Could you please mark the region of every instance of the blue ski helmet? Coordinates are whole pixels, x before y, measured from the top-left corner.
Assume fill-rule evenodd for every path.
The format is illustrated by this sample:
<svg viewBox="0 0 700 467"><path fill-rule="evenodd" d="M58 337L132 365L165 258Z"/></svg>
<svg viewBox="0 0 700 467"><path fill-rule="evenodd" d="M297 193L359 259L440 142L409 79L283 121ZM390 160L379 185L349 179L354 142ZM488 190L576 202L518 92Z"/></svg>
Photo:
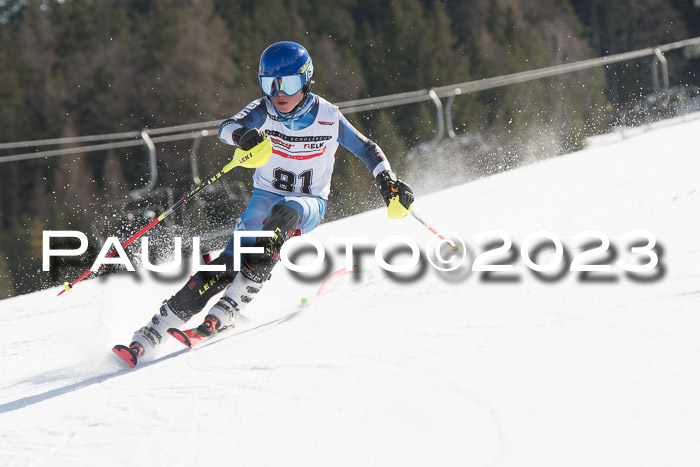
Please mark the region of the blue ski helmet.
<svg viewBox="0 0 700 467"><path fill-rule="evenodd" d="M269 97L273 97L280 92L290 96L304 89L304 96L308 95L313 84L313 64L310 56L304 47L294 42L284 41L270 45L262 54L260 58L259 75L259 83L264 94Z"/></svg>

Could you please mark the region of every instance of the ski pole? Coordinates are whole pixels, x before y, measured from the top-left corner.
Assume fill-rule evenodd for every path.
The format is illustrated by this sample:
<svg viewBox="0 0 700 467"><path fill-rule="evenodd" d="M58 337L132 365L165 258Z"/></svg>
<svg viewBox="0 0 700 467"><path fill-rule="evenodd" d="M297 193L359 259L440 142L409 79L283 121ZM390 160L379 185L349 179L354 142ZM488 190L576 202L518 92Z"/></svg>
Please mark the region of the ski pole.
<svg viewBox="0 0 700 467"><path fill-rule="evenodd" d="M266 137L263 143L249 151L245 151L239 148L237 148L231 161L224 166L222 170L195 188L140 230L130 238L120 245L124 248L129 245L172 213L195 196L204 189L216 181L235 167L242 166L249 168L255 168L263 166L269 159L271 155L271 143ZM89 269L71 283L65 282L62 289L58 294L58 297L66 291L72 291L72 287L86 277L93 271ZM105 257L109 258L115 256L118 250L115 249Z"/></svg>
<svg viewBox="0 0 700 467"><path fill-rule="evenodd" d="M458 248L456 244L452 241L446 238L442 235L435 229L428 224L413 210L411 210L410 213L413 217L430 231L443 241L449 244L452 248L455 252Z"/></svg>

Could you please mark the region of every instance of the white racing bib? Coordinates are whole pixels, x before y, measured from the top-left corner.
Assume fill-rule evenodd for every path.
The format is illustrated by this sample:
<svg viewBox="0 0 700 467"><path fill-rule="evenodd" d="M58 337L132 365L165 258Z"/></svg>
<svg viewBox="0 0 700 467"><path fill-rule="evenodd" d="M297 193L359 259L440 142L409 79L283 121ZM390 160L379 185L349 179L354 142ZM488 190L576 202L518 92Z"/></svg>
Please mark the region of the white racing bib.
<svg viewBox="0 0 700 467"><path fill-rule="evenodd" d="M318 96L319 108L315 121L307 128L300 130L290 130L282 122L274 120L275 111L268 99L263 100L268 107L268 116L260 130L265 132L272 144L272 157L263 167L256 169L253 177L254 187L280 194L310 195L328 198L336 151L339 145L338 140L339 115L338 107Z"/></svg>

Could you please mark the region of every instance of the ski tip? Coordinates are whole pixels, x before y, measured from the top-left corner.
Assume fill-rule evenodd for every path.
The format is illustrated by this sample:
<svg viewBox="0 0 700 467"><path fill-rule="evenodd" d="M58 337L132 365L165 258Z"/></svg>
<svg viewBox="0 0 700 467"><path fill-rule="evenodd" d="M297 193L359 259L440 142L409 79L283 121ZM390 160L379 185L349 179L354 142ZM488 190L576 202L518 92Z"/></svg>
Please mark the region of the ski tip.
<svg viewBox="0 0 700 467"><path fill-rule="evenodd" d="M169 335L170 335L184 345L190 348L192 347L192 343L189 337L182 331L176 328L169 328L167 331Z"/></svg>
<svg viewBox="0 0 700 467"><path fill-rule="evenodd" d="M134 368L137 362L136 358L127 346L117 344L112 348L112 352L121 358L130 368Z"/></svg>

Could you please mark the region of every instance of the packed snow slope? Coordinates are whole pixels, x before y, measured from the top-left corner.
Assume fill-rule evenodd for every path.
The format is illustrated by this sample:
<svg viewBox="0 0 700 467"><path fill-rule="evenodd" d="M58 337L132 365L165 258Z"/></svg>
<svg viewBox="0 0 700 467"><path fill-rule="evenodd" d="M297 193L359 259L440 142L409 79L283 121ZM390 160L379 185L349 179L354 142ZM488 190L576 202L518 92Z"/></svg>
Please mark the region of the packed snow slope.
<svg viewBox="0 0 700 467"><path fill-rule="evenodd" d="M425 260L399 280L382 272L371 251L358 256L368 272L338 277L309 306L299 306L301 297L314 297L321 279L301 281L280 265L257 299L245 311L251 323L189 352L172 339L132 371L109 351L115 343L128 344L131 336L185 280L181 277L165 280L146 273L117 275L81 282L72 293L58 297L53 289L1 301L0 465L7 466L336 466L405 465L474 466L696 466L700 455L700 236L700 154L698 147L700 119L692 118L419 198L414 210L430 223L466 241L467 265L452 273L440 273ZM335 259L328 272L344 267L343 258L329 239L335 236L366 236L374 245L393 235L409 236L425 250L431 234L412 218L389 220L384 209L322 225L313 234ZM556 260L553 250L528 246L525 237L543 229L562 240L568 262L602 243L595 236L573 239L581 232L595 230L610 238L610 248L584 262L613 265L610 271L583 275L563 267L538 277L521 257L526 245L538 265ZM480 234L496 229L514 240L511 250L486 261L514 265L514 271L486 274L469 270L474 256L503 243L492 234L479 241ZM645 264L650 258L630 249L648 242L621 237L639 229L655 235L660 263L646 273L626 274L617 263ZM387 259L405 265L411 255L401 252ZM314 259L306 253L297 262Z"/></svg>

